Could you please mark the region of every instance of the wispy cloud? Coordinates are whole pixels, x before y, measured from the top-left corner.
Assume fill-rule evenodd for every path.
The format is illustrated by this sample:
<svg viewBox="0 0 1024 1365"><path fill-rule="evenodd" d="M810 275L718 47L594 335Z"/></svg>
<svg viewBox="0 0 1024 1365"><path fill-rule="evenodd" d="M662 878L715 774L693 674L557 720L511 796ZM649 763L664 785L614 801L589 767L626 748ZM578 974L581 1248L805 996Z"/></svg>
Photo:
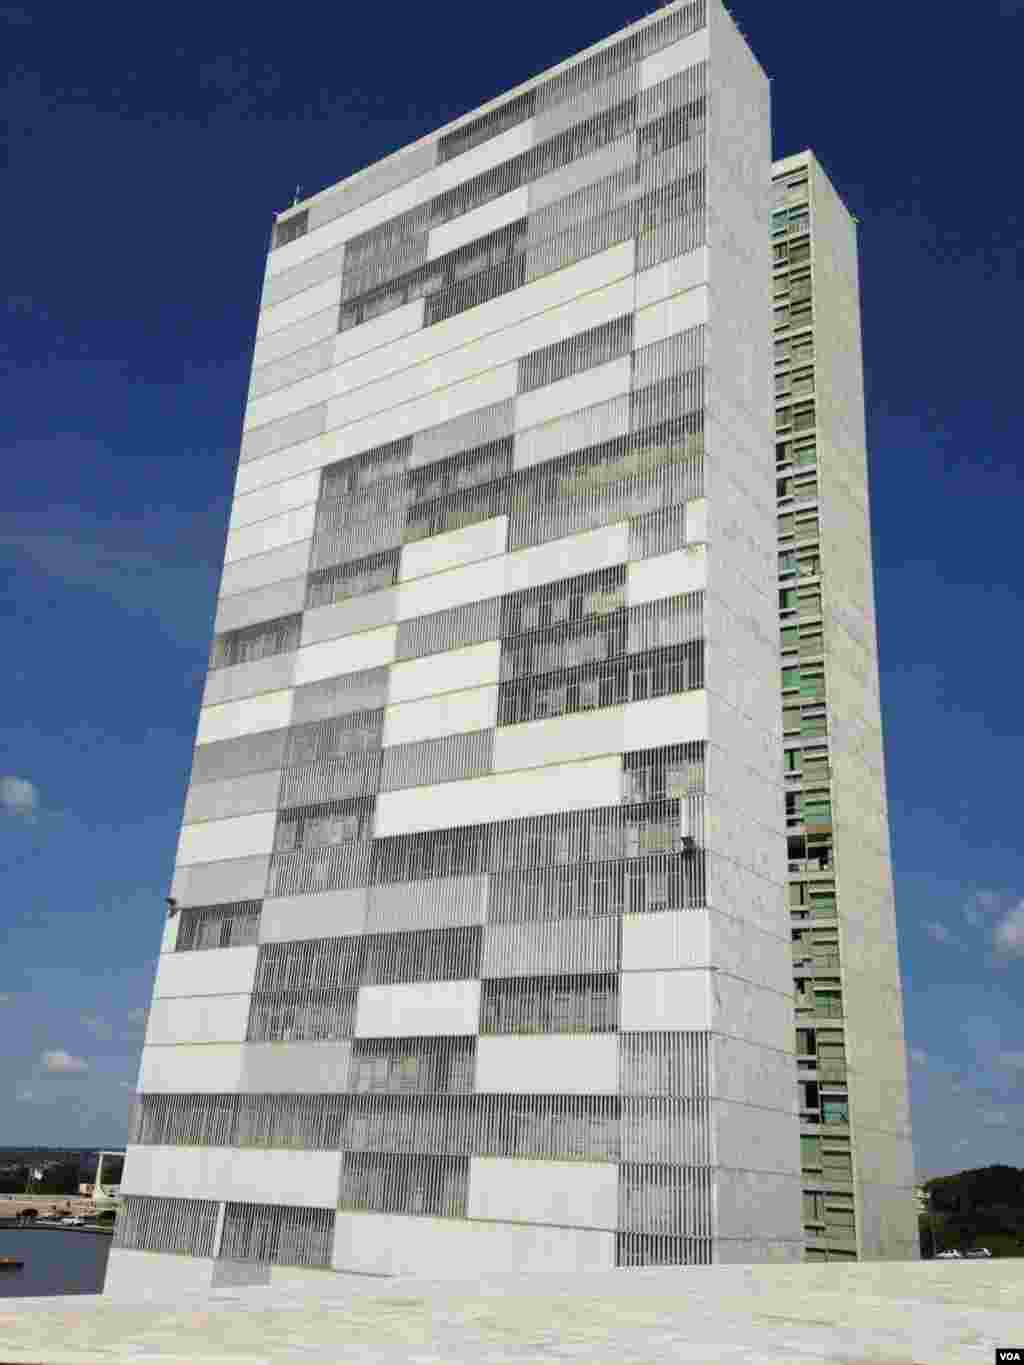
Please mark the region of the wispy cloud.
<svg viewBox="0 0 1024 1365"><path fill-rule="evenodd" d="M967 922L973 927L981 927L990 916L998 912L1002 905L1004 899L1000 893L992 890L978 890L971 895L964 909L964 916Z"/></svg>
<svg viewBox="0 0 1024 1365"><path fill-rule="evenodd" d="M97 1015L82 1015L81 1021L86 1030L99 1041L112 1041L114 1034L114 1030L110 1023L102 1017Z"/></svg>
<svg viewBox="0 0 1024 1365"><path fill-rule="evenodd" d="M41 1060L44 1070L50 1073L81 1073L88 1071L88 1062L81 1058L73 1055L62 1049L43 1052Z"/></svg>
<svg viewBox="0 0 1024 1365"><path fill-rule="evenodd" d="M5 815L32 823L37 819L40 807L40 795L35 785L27 779L12 775L0 777L0 810Z"/></svg>
<svg viewBox="0 0 1024 1365"><path fill-rule="evenodd" d="M176 546L156 553L129 543L106 545L70 534L56 535L41 534L16 537L0 537L0 550L16 555L32 564L36 570L71 587L94 590L128 614L155 618L181 643L193 645L206 639L216 593L217 571L208 555L184 556Z"/></svg>
<svg viewBox="0 0 1024 1365"><path fill-rule="evenodd" d="M1024 901L1021 901L1005 913L993 929L992 938L993 947L998 955L1003 958L1024 957Z"/></svg>
<svg viewBox="0 0 1024 1365"><path fill-rule="evenodd" d="M961 939L942 923L934 921L923 921L923 928L934 941L943 945L962 948L966 946Z"/></svg>

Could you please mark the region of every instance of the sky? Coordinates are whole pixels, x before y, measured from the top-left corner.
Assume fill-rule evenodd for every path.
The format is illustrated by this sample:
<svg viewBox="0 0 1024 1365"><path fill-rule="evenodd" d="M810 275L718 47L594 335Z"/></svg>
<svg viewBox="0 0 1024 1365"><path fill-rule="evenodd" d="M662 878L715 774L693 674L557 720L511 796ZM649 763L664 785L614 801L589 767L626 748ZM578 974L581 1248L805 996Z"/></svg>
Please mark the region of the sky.
<svg viewBox="0 0 1024 1365"><path fill-rule="evenodd" d="M171 7L0 6L6 85L2 454L6 470L0 524L0 1144L113 1145L124 1142L200 703L270 227L274 213L331 184L644 15L624 0L567 5L521 0L514 6L324 7L293 21L275 8L182 4ZM735 0L731 10L772 80L775 156L813 147L859 223L882 696L918 1178L996 1162L1024 1165L1024 853L1021 838L1021 455L1019 147L1005 98L1018 85L1024 0L975 0L968 22L949 23L930 0L811 8Z"/></svg>

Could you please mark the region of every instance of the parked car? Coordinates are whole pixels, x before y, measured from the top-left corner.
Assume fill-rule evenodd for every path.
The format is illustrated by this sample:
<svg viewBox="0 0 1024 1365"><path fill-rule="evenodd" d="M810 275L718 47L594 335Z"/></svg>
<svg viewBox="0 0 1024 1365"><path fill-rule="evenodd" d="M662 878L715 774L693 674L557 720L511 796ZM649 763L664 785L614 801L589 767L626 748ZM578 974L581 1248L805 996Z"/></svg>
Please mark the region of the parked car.
<svg viewBox="0 0 1024 1365"><path fill-rule="evenodd" d="M83 1216L71 1215L63 1218L61 1221L63 1225L72 1226L84 1226L85 1220Z"/></svg>
<svg viewBox="0 0 1024 1365"><path fill-rule="evenodd" d="M935 1259L961 1259L961 1253L956 1250L951 1250L937 1253Z"/></svg>
<svg viewBox="0 0 1024 1365"><path fill-rule="evenodd" d="M981 1247L968 1250L965 1254L966 1258L991 1258L992 1252L987 1248Z"/></svg>

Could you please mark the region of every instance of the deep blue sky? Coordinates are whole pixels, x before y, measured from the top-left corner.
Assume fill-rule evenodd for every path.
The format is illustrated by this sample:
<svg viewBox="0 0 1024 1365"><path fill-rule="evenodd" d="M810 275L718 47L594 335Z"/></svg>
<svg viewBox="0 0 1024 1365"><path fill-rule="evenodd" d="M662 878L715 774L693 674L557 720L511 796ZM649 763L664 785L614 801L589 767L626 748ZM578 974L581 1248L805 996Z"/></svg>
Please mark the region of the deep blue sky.
<svg viewBox="0 0 1024 1365"><path fill-rule="evenodd" d="M123 1140L186 784L232 486L266 245L273 213L403 145L642 15L626 0L560 5L329 6L292 14L277 7L196 5L0 8L10 135L4 203L4 495L0 503L0 868L0 1144L112 1144ZM735 0L733 11L773 82L776 156L813 146L860 223L883 702L919 1175L1000 1161L1024 1165L1024 854L1021 847L1021 413L1020 150L1008 98L1019 87L1024 0L978 0L957 25L929 0L865 1L856 10Z"/></svg>

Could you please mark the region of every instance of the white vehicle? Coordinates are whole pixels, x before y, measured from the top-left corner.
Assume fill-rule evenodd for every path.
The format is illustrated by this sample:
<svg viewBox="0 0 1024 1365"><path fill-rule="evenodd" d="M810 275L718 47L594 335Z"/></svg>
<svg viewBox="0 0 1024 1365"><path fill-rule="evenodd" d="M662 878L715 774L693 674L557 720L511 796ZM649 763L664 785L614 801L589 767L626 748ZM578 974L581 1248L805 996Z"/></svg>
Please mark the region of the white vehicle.
<svg viewBox="0 0 1024 1365"><path fill-rule="evenodd" d="M75 1215L64 1217L61 1221L63 1225L70 1226L84 1226L85 1222L84 1217Z"/></svg>
<svg viewBox="0 0 1024 1365"><path fill-rule="evenodd" d="M936 1255L935 1259L961 1259L961 1252L954 1250L949 1251L945 1251Z"/></svg>
<svg viewBox="0 0 1024 1365"><path fill-rule="evenodd" d="M968 1250L965 1254L967 1258L991 1258L991 1254L990 1249L983 1247Z"/></svg>

